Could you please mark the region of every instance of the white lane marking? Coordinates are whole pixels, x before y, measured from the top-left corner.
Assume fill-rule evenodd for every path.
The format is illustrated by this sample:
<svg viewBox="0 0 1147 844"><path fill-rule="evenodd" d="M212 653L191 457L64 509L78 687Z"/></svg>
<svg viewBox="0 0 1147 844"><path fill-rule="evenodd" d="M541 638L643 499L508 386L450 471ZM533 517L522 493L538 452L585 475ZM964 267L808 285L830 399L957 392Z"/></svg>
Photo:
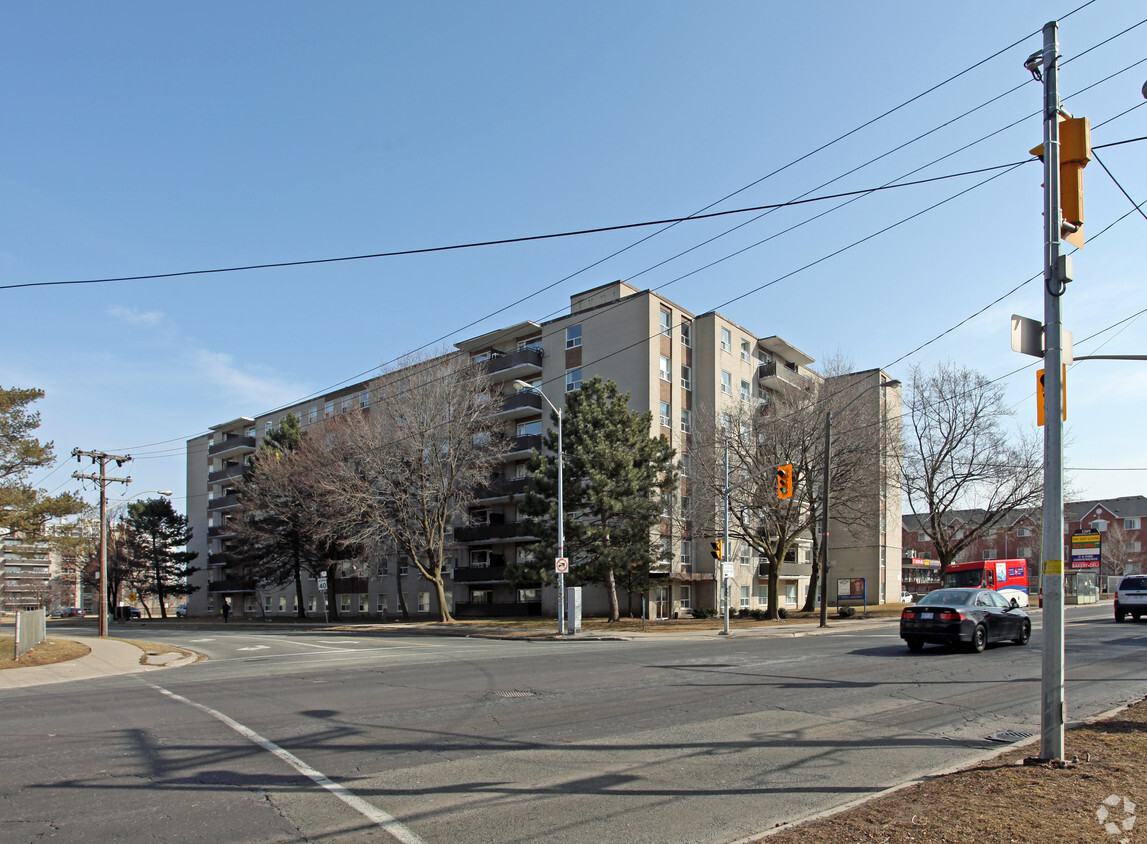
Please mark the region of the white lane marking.
<svg viewBox="0 0 1147 844"><path fill-rule="evenodd" d="M215 641L215 638L198 638L200 639L195 639L189 640L193 643L203 643Z"/></svg>
<svg viewBox="0 0 1147 844"><path fill-rule="evenodd" d="M214 718L286 763L311 780L334 795L404 844L423 844L423 840L394 817L373 805L311 767L291 753L226 715L213 709L151 683L145 683L164 695L197 709Z"/></svg>
<svg viewBox="0 0 1147 844"><path fill-rule="evenodd" d="M333 639L329 640L319 640L319 641L330 644L359 644L359 640Z"/></svg>
<svg viewBox="0 0 1147 844"><path fill-rule="evenodd" d="M314 651L281 653L277 654L255 655L241 657L219 658L209 660L213 664L234 661L246 661L280 659L286 657L319 657L334 656L340 654L352 655L356 657L366 657L378 653L386 653L391 651L410 650L417 646L412 645L370 648L359 648L340 650L331 650L318 653Z"/></svg>
<svg viewBox="0 0 1147 844"><path fill-rule="evenodd" d="M266 649L270 649L270 645L255 645L247 647L237 648L238 651L252 651Z"/></svg>

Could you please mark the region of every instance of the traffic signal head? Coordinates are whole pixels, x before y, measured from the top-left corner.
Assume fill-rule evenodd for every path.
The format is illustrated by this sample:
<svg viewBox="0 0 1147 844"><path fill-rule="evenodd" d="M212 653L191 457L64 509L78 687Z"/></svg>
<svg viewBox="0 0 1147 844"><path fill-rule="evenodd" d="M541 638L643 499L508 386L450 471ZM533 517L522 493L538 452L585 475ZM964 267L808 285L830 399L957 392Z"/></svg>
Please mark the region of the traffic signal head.
<svg viewBox="0 0 1147 844"><path fill-rule="evenodd" d="M791 498L793 493L793 468L791 463L779 466L777 470L777 491L779 499L784 499Z"/></svg>
<svg viewBox="0 0 1147 844"><path fill-rule="evenodd" d="M1091 151L1090 123L1088 118L1061 118L1059 125L1060 154L1059 159L1060 191L1060 203L1062 218L1066 224L1063 239L1080 248L1084 246L1083 223L1084 219L1083 204L1083 178L1082 171L1092 156ZM1040 144L1029 152L1042 160L1044 156L1044 145Z"/></svg>
<svg viewBox="0 0 1147 844"><path fill-rule="evenodd" d="M718 540L711 543L712 555L715 559L719 561L723 560L723 540Z"/></svg>

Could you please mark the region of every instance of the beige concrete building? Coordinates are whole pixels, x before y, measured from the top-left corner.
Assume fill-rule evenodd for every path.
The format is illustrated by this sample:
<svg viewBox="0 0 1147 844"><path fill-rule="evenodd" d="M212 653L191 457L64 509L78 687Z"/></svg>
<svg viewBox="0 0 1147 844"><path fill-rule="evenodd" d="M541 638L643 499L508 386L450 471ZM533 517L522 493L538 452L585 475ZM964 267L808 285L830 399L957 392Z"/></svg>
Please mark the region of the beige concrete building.
<svg viewBox="0 0 1147 844"><path fill-rule="evenodd" d="M546 322L524 321L457 343L458 350L481 363L506 397L499 418L506 436L502 468L453 533L451 577L454 613L459 616L556 614L556 589L508 581L505 568L529 553L535 537L518 509L532 481L525 469L532 449L539 448L551 415L543 396L514 386L519 379L542 391L546 399L560 407L566 394L596 375L615 381L630 397L630 410L652 412L652 435L664 433L681 455L686 455L701 414L716 415L724 405L761 404L780 391L818 377L810 367L813 359L776 335L760 336L720 313L695 314L659 294L617 281L572 296L569 314ZM188 599L190 614L218 613L224 595L236 613L294 613L293 589L265 593L246 588L227 556L230 513L237 504L236 483L259 442L287 412L295 412L306 426L336 414L370 407L368 382L268 415L234 419L187 443L189 515L195 534L191 550L200 550L202 589ZM718 608L718 589L709 536L695 536L667 519L662 526L662 557L654 567L654 586L646 597L653 617L687 614L695 607ZM889 453L874 439L873 460L879 464L879 488L872 492L875 528L850 537L847 547L834 543L833 571L863 572L882 596L899 590L900 497L892 476L884 470ZM402 560L380 560L347 574L346 583L336 583L341 615L394 616ZM731 608L754 608L765 604L764 565L749 549L736 546L725 554L735 562ZM811 563L807 543L801 543L781 569L781 599L791 607L802 602L810 586ZM418 582L413 565L403 572L402 588L412 611L431 613L428 584ZM589 587L583 597L586 614L604 613L607 599L600 588ZM309 584L307 614L323 615L313 582ZM870 392L884 414L900 413L878 390ZM859 373L854 378L881 378L881 374Z"/></svg>

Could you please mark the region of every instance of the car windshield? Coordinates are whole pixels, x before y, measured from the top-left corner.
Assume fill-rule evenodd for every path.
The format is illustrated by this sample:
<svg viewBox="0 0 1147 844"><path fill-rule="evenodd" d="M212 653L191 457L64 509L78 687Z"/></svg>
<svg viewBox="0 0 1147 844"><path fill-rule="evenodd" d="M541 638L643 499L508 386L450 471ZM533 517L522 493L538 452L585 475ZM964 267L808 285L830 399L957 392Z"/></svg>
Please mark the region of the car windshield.
<svg viewBox="0 0 1147 844"><path fill-rule="evenodd" d="M1126 577L1120 582L1119 590L1147 590L1147 577Z"/></svg>
<svg viewBox="0 0 1147 844"><path fill-rule="evenodd" d="M929 593L917 603L921 606L935 605L944 606L964 606L969 604L973 598L976 590L960 589L943 589Z"/></svg>

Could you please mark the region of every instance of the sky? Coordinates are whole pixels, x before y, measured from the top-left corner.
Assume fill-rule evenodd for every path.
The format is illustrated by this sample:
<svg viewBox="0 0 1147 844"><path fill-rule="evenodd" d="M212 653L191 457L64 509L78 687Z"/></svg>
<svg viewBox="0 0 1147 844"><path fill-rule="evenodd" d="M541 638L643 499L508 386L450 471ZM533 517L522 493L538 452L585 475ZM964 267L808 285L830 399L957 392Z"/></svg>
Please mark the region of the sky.
<svg viewBox="0 0 1147 844"><path fill-rule="evenodd" d="M565 313L571 294L617 279L657 291L694 313L719 310L760 336L777 334L819 360L842 355L858 370L884 366L897 379L946 361L975 368L1005 387L1014 429L1035 427L1035 359L1010 351L1009 315L1042 319L1042 169L1027 152L1041 141L1041 87L1023 67L1048 20L1060 20L1061 91L1067 111L1091 118L1093 146L1147 137L1147 11L1140 0L933 3L768 2L370 2L288 2L12 4L7 10L0 59L4 120L0 146L0 385L42 388L40 438L53 441L60 463L30 478L46 491L97 492L73 480L72 448L130 455L131 486L112 485L111 498L169 488L186 510L186 440L239 415L255 416L358 379L419 348L434 351L501 326ZM1074 256L1075 278L1061 301L1077 354L1147 354L1147 221L1132 205L1147 200L1147 140L1103 148L1084 171L1087 245ZM1075 499L1147 494L1147 362L1087 361L1068 371L1067 483ZM468 249L297 266L76 285L25 286L347 257L584 230L779 203L969 172L981 172L842 199L685 223Z"/></svg>

